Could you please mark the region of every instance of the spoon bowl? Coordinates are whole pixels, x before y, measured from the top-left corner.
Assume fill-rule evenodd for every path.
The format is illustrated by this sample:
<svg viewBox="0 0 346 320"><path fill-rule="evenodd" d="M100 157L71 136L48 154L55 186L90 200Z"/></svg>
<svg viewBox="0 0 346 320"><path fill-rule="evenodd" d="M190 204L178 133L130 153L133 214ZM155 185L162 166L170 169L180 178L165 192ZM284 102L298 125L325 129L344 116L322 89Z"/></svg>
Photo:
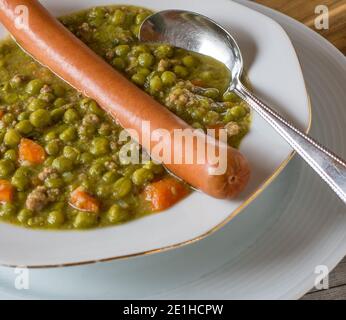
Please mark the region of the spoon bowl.
<svg viewBox="0 0 346 320"><path fill-rule="evenodd" d="M245 101L275 129L292 147L321 177L339 197L346 205L346 162L323 146L311 137L305 134L255 95L241 83L241 77L243 70L243 60L241 52L236 42L229 32L212 20L202 15L192 12L180 10L167 10L158 12L150 16L142 23L139 34L140 40L144 42L151 42L168 44L194 52L212 57L225 64L231 73L231 78L229 90L234 92Z"/></svg>

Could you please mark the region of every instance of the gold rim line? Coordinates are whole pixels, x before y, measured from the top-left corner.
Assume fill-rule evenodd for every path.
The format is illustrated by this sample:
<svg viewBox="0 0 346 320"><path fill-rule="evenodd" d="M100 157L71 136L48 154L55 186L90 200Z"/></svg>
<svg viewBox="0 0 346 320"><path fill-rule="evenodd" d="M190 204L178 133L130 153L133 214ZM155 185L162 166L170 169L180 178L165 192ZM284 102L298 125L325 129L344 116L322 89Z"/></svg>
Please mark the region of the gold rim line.
<svg viewBox="0 0 346 320"><path fill-rule="evenodd" d="M96 260L91 260L72 263L67 263L51 265L28 265L24 266L7 264L0 263L1 266L10 268L23 267L31 269L49 269L58 268L79 266L122 260L143 256L147 256L159 253L163 253L175 249L181 248L200 241L208 237L221 229L234 219L237 216L257 198L279 175L285 168L292 159L296 153L296 151L292 151L289 155L266 181L256 190L236 209L224 220L204 234L189 240L176 244L164 247L126 255L107 258ZM312 107L310 95L307 94L308 103L309 119L308 126L304 133L308 134L310 132L312 124ZM307 87L304 79L305 89Z"/></svg>

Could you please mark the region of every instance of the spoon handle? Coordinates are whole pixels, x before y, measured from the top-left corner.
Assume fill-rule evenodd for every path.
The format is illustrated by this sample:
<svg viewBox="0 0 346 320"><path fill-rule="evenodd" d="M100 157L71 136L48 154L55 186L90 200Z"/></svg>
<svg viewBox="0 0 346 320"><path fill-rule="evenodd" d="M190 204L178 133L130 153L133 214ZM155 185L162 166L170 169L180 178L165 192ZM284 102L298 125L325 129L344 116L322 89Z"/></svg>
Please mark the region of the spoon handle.
<svg viewBox="0 0 346 320"><path fill-rule="evenodd" d="M283 137L304 160L311 166L342 200L346 204L346 162L328 150L312 138L305 134L264 103L239 82L234 89L235 93L237 94L243 99L257 112L267 121L271 124L276 131Z"/></svg>

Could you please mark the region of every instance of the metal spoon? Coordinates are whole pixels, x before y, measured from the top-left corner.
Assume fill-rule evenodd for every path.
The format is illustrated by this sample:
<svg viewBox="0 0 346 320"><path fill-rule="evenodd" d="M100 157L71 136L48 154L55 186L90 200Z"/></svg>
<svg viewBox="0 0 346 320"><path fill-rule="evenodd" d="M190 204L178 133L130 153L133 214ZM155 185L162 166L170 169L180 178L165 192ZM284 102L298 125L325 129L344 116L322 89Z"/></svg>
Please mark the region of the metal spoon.
<svg viewBox="0 0 346 320"><path fill-rule="evenodd" d="M241 78L243 70L243 60L241 52L234 38L222 27L211 19L196 13L178 10L168 10L156 13L147 18L143 23L140 30L140 40L146 42L166 43L194 52L213 57L226 65L231 72L231 81L229 89L234 92L243 99L268 122L321 177L346 204L346 162L337 156L310 137L305 134L264 103L245 87L241 82Z"/></svg>

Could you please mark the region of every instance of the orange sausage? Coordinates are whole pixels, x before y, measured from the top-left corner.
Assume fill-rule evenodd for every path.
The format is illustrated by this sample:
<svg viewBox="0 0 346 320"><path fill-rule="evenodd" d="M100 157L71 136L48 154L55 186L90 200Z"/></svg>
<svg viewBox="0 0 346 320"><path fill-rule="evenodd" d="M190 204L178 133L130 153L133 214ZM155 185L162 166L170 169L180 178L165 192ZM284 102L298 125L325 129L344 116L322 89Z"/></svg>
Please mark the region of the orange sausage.
<svg viewBox="0 0 346 320"><path fill-rule="evenodd" d="M85 95L97 101L103 109L117 119L123 128L135 130L139 135L139 143L155 158L152 151L158 143L155 139L145 139L142 130L142 121L150 121L150 130L165 129L171 134L176 129L187 129L191 127L133 84L110 66L71 33L60 23L36 0L0 0L0 20L18 42L20 46L38 61ZM225 144L220 145L213 139L206 143L205 134L199 134L197 141L202 140L207 150L207 145L215 147L217 152L224 152L227 157L227 170L221 175L212 175L211 171L215 166L207 159L202 163L194 159L192 163L165 163L166 167L176 175L194 187L216 198L229 198L237 196L244 188L249 180L250 172L248 162L241 153ZM29 15L28 26L18 29L18 15L22 12L15 8L19 6L27 6ZM183 160L191 153L197 154L198 141L186 151L183 147ZM160 144L175 151L175 146L165 140Z"/></svg>

